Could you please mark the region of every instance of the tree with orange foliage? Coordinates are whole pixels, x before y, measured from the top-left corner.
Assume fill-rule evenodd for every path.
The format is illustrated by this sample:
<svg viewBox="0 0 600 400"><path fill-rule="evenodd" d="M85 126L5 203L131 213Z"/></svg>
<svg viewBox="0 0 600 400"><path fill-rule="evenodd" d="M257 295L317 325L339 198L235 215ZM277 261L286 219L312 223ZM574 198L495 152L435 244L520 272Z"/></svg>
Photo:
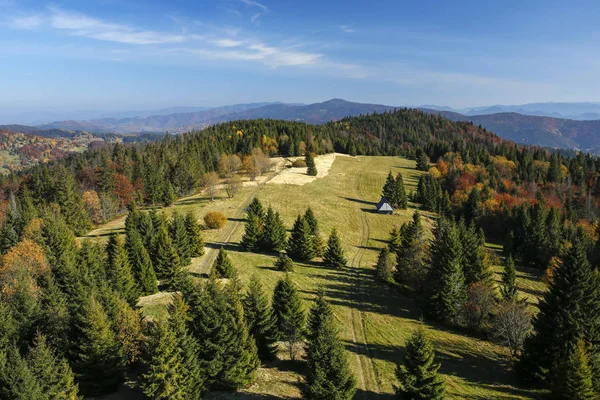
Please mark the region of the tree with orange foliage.
<svg viewBox="0 0 600 400"><path fill-rule="evenodd" d="M96 191L90 190L83 193L82 197L85 207L87 213L93 223L98 224L102 223L102 208L100 199Z"/></svg>
<svg viewBox="0 0 600 400"><path fill-rule="evenodd" d="M18 269L23 269L29 272L34 277L38 277L47 273L49 269L49 265L46 259L43 249L36 243L28 239L24 239L9 250L7 254L2 257L2 265L0 268L0 276Z"/></svg>
<svg viewBox="0 0 600 400"><path fill-rule="evenodd" d="M115 174L113 178L114 182L114 188L113 192L118 199L121 207L126 207L131 201L133 197L134 190L133 186L127 177L121 174Z"/></svg>

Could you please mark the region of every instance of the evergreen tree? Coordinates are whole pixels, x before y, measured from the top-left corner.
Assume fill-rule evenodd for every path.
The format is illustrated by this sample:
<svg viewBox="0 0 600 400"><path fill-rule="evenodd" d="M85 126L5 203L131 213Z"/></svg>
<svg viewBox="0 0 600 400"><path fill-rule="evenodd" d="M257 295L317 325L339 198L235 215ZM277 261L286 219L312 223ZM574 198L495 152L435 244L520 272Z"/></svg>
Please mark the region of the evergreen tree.
<svg viewBox="0 0 600 400"><path fill-rule="evenodd" d="M45 336L38 334L35 339L34 345L29 351L27 358L30 370L36 378L45 394L45 398L49 400L76 400L80 398L78 394L78 386L75 382L73 373L69 365L65 359L57 357L47 343Z"/></svg>
<svg viewBox="0 0 600 400"><path fill-rule="evenodd" d="M271 207L269 207L266 214L263 228L261 234L261 248L268 251L280 251L285 248L287 232L278 212L276 214Z"/></svg>
<svg viewBox="0 0 600 400"><path fill-rule="evenodd" d="M253 276L249 282L247 291L242 301L244 309L244 315L249 332L255 340L259 356L263 359L271 359L275 357L277 351L274 334L274 321L272 311L270 307L269 301L257 276Z"/></svg>
<svg viewBox="0 0 600 400"><path fill-rule="evenodd" d="M419 211L414 211L411 223L404 223L400 230L400 246L396 253L397 264L395 276L396 281L407 285L418 292L421 291L428 272L425 262L425 242L423 236L423 229Z"/></svg>
<svg viewBox="0 0 600 400"><path fill-rule="evenodd" d="M71 175L64 167L60 167L56 185L56 200L60 207L60 212L71 229L78 235L84 235L92 226L91 222L87 213L80 193L72 173Z"/></svg>
<svg viewBox="0 0 600 400"><path fill-rule="evenodd" d="M393 201L394 201L396 207L400 209L407 209L408 205L408 198L405 187L402 174L399 171L395 180Z"/></svg>
<svg viewBox="0 0 600 400"><path fill-rule="evenodd" d="M44 216L42 230L42 245L45 249L46 257L58 284L65 293L72 293L78 280L77 273L75 269L75 262L78 250L76 241L72 231L68 227L60 215L49 215Z"/></svg>
<svg viewBox="0 0 600 400"><path fill-rule="evenodd" d="M342 268L347 265L347 261L344 254L344 251L341 245L341 242L336 229L334 228L328 240L327 247L323 259L325 265L329 267L338 268Z"/></svg>
<svg viewBox="0 0 600 400"><path fill-rule="evenodd" d="M163 185L162 202L165 207L169 207L170 206L174 203L177 198L177 197L176 193L170 181L166 180Z"/></svg>
<svg viewBox="0 0 600 400"><path fill-rule="evenodd" d="M249 219L250 215L254 215L258 217L258 219L262 221L264 219L265 215L264 209L261 202L260 201L257 197L254 197L251 202L247 208L246 212L247 212L246 218Z"/></svg>
<svg viewBox="0 0 600 400"><path fill-rule="evenodd" d="M322 256L324 245L320 235L319 226L318 222L314 214L314 213L310 207L308 207L304 215L304 218L308 224L310 229L310 234L313 240L315 252L315 256L320 257Z"/></svg>
<svg viewBox="0 0 600 400"><path fill-rule="evenodd" d="M10 400L19 400L46 399L42 385L30 369L25 359L22 358L17 347L11 346L7 348L0 349L0 398Z"/></svg>
<svg viewBox="0 0 600 400"><path fill-rule="evenodd" d="M183 374L184 370L181 360L181 350L178 345L176 336L167 323L163 321L159 320L150 325L149 339L146 346L146 355L147 373L143 374L143 379L141 385L145 395L154 400L164 399L173 400L182 400L186 399L185 395L184 378Z"/></svg>
<svg viewBox="0 0 600 400"><path fill-rule="evenodd" d="M598 343L598 335L600 323L600 300L598 285L598 278L592 270L587 259L584 241L576 238L561 266L554 271L554 276L544 297L539 303L539 312L533 319L534 334L526 339L522 356L517 366L521 377L528 382L549 384L556 381L561 373L560 368L561 363L568 358L567 350L574 338L579 337L589 343ZM592 369L594 373L594 387L598 392L598 357L599 351L597 345L592 345L589 355Z"/></svg>
<svg viewBox="0 0 600 400"><path fill-rule="evenodd" d="M136 305L139 293L122 238L113 233L109 238L106 250L108 255L107 266L107 276L113 288L119 293L132 305Z"/></svg>
<svg viewBox="0 0 600 400"><path fill-rule="evenodd" d="M154 239L154 253L153 265L156 274L159 279L163 280L165 284L172 288L176 286L184 274L177 251L173 245L167 231L167 227L163 224L160 225L154 224L159 226L158 232Z"/></svg>
<svg viewBox="0 0 600 400"><path fill-rule="evenodd" d="M310 313L308 324L307 367L306 383L303 389L304 397L308 399L352 399L356 391L356 383L349 366L344 347L338 337L338 331L331 308L324 298L324 294L321 289Z"/></svg>
<svg viewBox="0 0 600 400"><path fill-rule="evenodd" d="M402 242L402 238L400 232L400 231L397 227L393 227L390 233L390 237L388 245L389 250L394 253L398 253L400 250Z"/></svg>
<svg viewBox="0 0 600 400"><path fill-rule="evenodd" d="M387 176L386 181L383 187L382 196L385 197L388 202L394 206L395 206L395 194L396 184L395 179L391 171L390 171Z"/></svg>
<svg viewBox="0 0 600 400"><path fill-rule="evenodd" d="M263 227L261 221L257 215L253 213L249 213L245 225L245 231L242 237L241 244L247 251L255 251L260 249L261 239Z"/></svg>
<svg viewBox="0 0 600 400"><path fill-rule="evenodd" d="M510 254L503 269L502 276L502 285L500 290L502 295L505 300L515 300L517 296L516 274L516 270L514 260Z"/></svg>
<svg viewBox="0 0 600 400"><path fill-rule="evenodd" d="M305 218L298 216L293 226L290 238L288 240L287 249L287 253L294 259L305 261L309 261L315 257L315 253L314 240L312 236L310 227Z"/></svg>
<svg viewBox="0 0 600 400"><path fill-rule="evenodd" d="M221 247L215 260L212 269L218 278L223 278L230 279L235 277L236 272L234 267L226 251Z"/></svg>
<svg viewBox="0 0 600 400"><path fill-rule="evenodd" d="M289 272L293 272L294 268L293 262L291 258L287 256L288 255L284 252L280 252L278 257L274 264L274 265L278 271Z"/></svg>
<svg viewBox="0 0 600 400"><path fill-rule="evenodd" d="M379 254L378 259L376 266L376 273L378 279L384 282L391 282L393 275L393 267L392 263L390 250L387 246L381 249Z"/></svg>
<svg viewBox="0 0 600 400"><path fill-rule="evenodd" d="M403 364L397 366L397 376L400 385L397 389L398 398L412 400L417 399L440 400L444 398L445 392L445 385L443 379L437 374L441 364L435 362L435 355L433 346L427 337L423 328L421 326L411 337L407 343L405 359Z"/></svg>
<svg viewBox="0 0 600 400"><path fill-rule="evenodd" d="M142 241L142 239L136 228L134 228L126 232L125 246L127 251L129 262L139 287L143 295L148 295L156 293L158 291L157 282L157 278L149 255Z"/></svg>
<svg viewBox="0 0 600 400"><path fill-rule="evenodd" d="M202 236L201 227L194 216L191 210L185 217L185 226L187 234L190 247L190 257L199 257L204 255L204 241Z"/></svg>
<svg viewBox="0 0 600 400"><path fill-rule="evenodd" d="M175 211L172 216L169 226L169 237L170 237L179 257L181 266L188 266L191 262L190 242L185 223L185 218L176 211Z"/></svg>
<svg viewBox="0 0 600 400"><path fill-rule="evenodd" d="M300 341L304 335L306 317L303 309L301 300L297 292L296 287L287 273L286 277L278 282L274 290L272 304L277 338L287 342L291 360L295 359L295 344Z"/></svg>
<svg viewBox="0 0 600 400"><path fill-rule="evenodd" d="M557 379L552 385L552 398L564 400L591 400L599 398L593 388L593 374L588 357L586 345L582 339L577 339L576 342L569 345L568 357L561 369L561 373L557 375Z"/></svg>
<svg viewBox="0 0 600 400"><path fill-rule="evenodd" d="M19 239L14 213L10 209L6 214L6 219L0 231L0 254L5 254L14 246L18 243Z"/></svg>
<svg viewBox="0 0 600 400"><path fill-rule="evenodd" d="M466 299L466 290L462 268L463 256L458 230L455 224L440 217L437 222L431 247L431 266L428 280L430 289L428 304L428 312L435 318L452 322L456 322L460 311Z"/></svg>
<svg viewBox="0 0 600 400"><path fill-rule="evenodd" d="M310 176L317 176L318 171L317 170L315 163L314 158L309 150L307 148L305 156L305 161L307 168L307 174Z"/></svg>
<svg viewBox="0 0 600 400"><path fill-rule="evenodd" d="M80 386L81 393L87 396L97 396L114 391L121 385L124 380L123 360L119 351L117 342L108 317L99 301L93 295L87 299L76 317L75 341L72 351L73 368Z"/></svg>
<svg viewBox="0 0 600 400"><path fill-rule="evenodd" d="M429 162L427 156L423 150L421 149L417 149L416 158L416 169L420 171L428 171L429 169Z"/></svg>
<svg viewBox="0 0 600 400"><path fill-rule="evenodd" d="M487 254L485 248L485 240L482 231L477 231L474 222L467 228L462 219L459 225L460 242L462 246L464 259L463 263L464 281L467 286L477 282L481 282L489 286L492 282L492 272L490 269Z"/></svg>

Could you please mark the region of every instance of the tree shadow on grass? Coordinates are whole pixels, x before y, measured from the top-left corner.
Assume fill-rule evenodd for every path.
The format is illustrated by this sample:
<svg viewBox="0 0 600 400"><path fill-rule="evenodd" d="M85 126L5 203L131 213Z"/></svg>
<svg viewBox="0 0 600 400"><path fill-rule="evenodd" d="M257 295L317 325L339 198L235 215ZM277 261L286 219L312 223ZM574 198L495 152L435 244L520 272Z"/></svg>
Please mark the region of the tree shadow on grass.
<svg viewBox="0 0 600 400"><path fill-rule="evenodd" d="M208 204L210 200L206 198L200 197L196 198L188 199L183 199L176 202L175 205L195 205L199 204L204 203L204 205Z"/></svg>
<svg viewBox="0 0 600 400"><path fill-rule="evenodd" d="M389 393L378 393L361 389L360 388L356 390L356 392L354 398L357 399L380 400L391 400L396 398L397 397L393 394Z"/></svg>
<svg viewBox="0 0 600 400"><path fill-rule="evenodd" d="M222 247L224 250L229 251L243 252L245 250L239 244L230 242L225 243L221 242L206 242L205 244L205 248L217 249L218 250Z"/></svg>
<svg viewBox="0 0 600 400"><path fill-rule="evenodd" d="M246 219L244 218L238 218L231 217L227 218L229 220L227 221L238 222L246 222Z"/></svg>
<svg viewBox="0 0 600 400"><path fill-rule="evenodd" d="M377 203L364 200L360 199L353 198L349 197L341 196L337 196L339 197L349 201L361 204L373 206L374 207Z"/></svg>

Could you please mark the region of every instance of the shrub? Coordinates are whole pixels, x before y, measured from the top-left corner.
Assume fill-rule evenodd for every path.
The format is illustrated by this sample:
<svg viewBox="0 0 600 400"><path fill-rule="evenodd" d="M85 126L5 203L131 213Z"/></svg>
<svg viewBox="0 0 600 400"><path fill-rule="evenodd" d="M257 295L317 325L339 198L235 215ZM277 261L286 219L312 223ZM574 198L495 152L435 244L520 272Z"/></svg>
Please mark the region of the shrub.
<svg viewBox="0 0 600 400"><path fill-rule="evenodd" d="M227 217L223 213L219 212L212 211L207 213L204 217L204 221L206 225L209 229L220 229L224 227L227 221Z"/></svg>
<svg viewBox="0 0 600 400"><path fill-rule="evenodd" d="M292 163L292 167L297 168L306 168L307 166L305 161L301 159L297 159Z"/></svg>

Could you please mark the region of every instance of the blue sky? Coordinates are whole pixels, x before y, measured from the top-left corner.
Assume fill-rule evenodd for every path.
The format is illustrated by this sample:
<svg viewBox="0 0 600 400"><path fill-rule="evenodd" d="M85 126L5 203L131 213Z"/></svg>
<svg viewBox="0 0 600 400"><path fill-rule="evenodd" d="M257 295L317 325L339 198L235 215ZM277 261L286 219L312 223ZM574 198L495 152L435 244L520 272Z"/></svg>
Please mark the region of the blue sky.
<svg viewBox="0 0 600 400"><path fill-rule="evenodd" d="M210 106L258 101L315 102L337 97L355 101L403 105L439 104L456 107L548 101L600 101L600 3L596 1L429 1L227 0L165 1L99 0L51 2L0 0L0 108L4 113L40 110L106 110L159 108L179 105Z"/></svg>

